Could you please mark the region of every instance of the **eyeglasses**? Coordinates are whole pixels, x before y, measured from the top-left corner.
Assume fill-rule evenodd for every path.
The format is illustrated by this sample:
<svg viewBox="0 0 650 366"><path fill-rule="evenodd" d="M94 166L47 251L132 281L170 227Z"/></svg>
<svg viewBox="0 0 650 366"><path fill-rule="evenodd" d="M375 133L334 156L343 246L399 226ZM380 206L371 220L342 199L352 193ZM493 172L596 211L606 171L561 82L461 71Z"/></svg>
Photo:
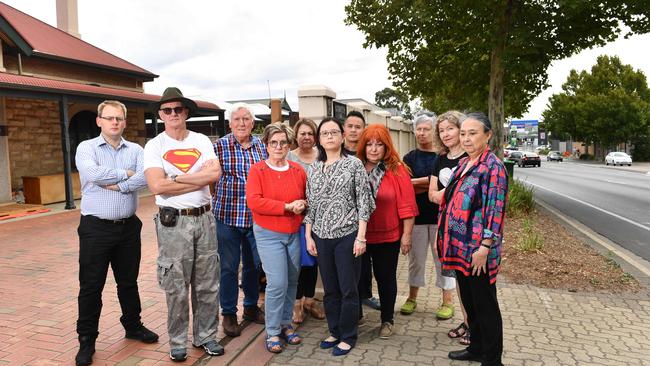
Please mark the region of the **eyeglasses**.
<svg viewBox="0 0 650 366"><path fill-rule="evenodd" d="M122 117L110 116L99 116L99 118L109 121L125 122L125 118Z"/></svg>
<svg viewBox="0 0 650 366"><path fill-rule="evenodd" d="M340 135L341 133L341 131L337 130L331 130L329 131L321 131L320 134L321 137L325 137L329 136L336 137Z"/></svg>
<svg viewBox="0 0 650 366"><path fill-rule="evenodd" d="M167 108L162 108L158 110L163 111L163 113L167 115L171 115L172 114L172 110L175 114L181 114L185 109L185 107L179 106L181 107Z"/></svg>
<svg viewBox="0 0 650 366"><path fill-rule="evenodd" d="M272 148L276 148L279 146L282 148L286 147L288 145L288 141L284 140L280 140L282 141L270 141L269 144L271 147Z"/></svg>

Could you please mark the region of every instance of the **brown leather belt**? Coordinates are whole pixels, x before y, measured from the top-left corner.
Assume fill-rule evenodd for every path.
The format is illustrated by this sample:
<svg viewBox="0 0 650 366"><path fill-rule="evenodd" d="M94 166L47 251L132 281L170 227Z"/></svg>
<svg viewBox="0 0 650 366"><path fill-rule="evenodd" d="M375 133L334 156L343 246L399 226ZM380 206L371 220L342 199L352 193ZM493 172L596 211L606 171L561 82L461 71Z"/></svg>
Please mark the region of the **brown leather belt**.
<svg viewBox="0 0 650 366"><path fill-rule="evenodd" d="M199 216L211 210L211 204L207 204L201 207L200 207L181 209L177 209L178 215L183 216Z"/></svg>

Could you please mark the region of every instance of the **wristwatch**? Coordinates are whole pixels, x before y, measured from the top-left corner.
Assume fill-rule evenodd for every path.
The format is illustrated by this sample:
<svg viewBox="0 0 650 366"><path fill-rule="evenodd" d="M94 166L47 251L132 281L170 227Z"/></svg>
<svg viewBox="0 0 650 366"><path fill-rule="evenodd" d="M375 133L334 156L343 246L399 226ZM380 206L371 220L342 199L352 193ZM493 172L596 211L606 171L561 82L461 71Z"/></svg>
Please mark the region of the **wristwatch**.
<svg viewBox="0 0 650 366"><path fill-rule="evenodd" d="M174 174L175 175L171 175L170 178L172 182L177 182L176 180L178 175Z"/></svg>

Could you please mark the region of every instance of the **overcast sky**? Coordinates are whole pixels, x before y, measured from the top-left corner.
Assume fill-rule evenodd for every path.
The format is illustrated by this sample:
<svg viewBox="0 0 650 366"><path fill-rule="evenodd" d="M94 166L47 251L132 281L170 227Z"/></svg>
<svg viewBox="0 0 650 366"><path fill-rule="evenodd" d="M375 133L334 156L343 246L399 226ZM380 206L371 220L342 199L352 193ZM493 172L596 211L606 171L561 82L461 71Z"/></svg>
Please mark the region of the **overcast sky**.
<svg viewBox="0 0 650 366"><path fill-rule="evenodd" d="M282 97L285 91L293 110L298 110L297 90L300 85L323 84L334 90L339 98L363 98L373 103L375 92L391 85L387 69L385 49L366 49L362 47L364 37L358 30L344 25L346 0L309 1L299 0L272 1L258 0L112 0L108 1L78 0L81 39L161 76L154 81L145 84L146 93L160 94L168 86L178 86L188 97L215 102L238 99L267 98L270 91L271 97ZM650 44L650 35L646 35L618 41L601 48L585 51L573 57L553 63L549 71L551 87L535 99L524 119L538 119L545 107L549 96L559 91L571 68L581 70L590 68L599 54L617 55L626 63L650 76L650 59L645 52ZM56 27L56 0L2 0L7 4Z"/></svg>

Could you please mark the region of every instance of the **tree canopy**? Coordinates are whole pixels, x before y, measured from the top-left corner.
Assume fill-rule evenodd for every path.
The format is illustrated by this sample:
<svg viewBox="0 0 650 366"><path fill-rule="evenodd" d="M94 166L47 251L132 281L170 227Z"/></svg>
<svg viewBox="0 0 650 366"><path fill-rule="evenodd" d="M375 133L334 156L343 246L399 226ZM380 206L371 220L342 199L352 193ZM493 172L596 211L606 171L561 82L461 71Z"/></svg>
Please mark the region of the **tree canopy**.
<svg viewBox="0 0 650 366"><path fill-rule="evenodd" d="M402 116L407 119L413 119L413 112L409 104L410 100L408 95L404 92L391 88L387 87L375 93L375 104L382 108L394 108L402 112Z"/></svg>
<svg viewBox="0 0 650 366"><path fill-rule="evenodd" d="M582 141L588 144L595 143L605 147L612 147L617 144L631 141L637 136L647 136L650 113L650 92L645 75L631 66L622 64L618 57L600 56L590 72L572 70L562 88L564 92L551 96L547 110L543 114L547 129L555 135L569 134L575 140Z"/></svg>
<svg viewBox="0 0 650 366"><path fill-rule="evenodd" d="M387 61L393 84L414 98L419 96L425 108L439 113L449 109L487 110L495 128L495 134L500 137L505 116L519 117L526 111L531 100L548 86L547 69L552 61L565 58L587 48L605 44L622 34L646 33L650 30L650 3L646 0L617 1L613 0L594 1L588 0L486 0L482 1L466 0L449 1L441 0L353 0L346 8L346 23L357 26L366 36L365 47L388 47ZM494 139L493 147L500 147L500 139Z"/></svg>

